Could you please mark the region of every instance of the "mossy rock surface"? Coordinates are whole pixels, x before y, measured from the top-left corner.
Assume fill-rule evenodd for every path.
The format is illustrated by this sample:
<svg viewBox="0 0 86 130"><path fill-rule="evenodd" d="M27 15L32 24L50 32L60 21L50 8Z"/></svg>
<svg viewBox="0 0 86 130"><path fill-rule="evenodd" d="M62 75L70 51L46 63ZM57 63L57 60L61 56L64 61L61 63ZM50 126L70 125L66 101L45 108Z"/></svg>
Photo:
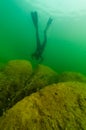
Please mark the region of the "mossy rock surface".
<svg viewBox="0 0 86 130"><path fill-rule="evenodd" d="M42 88L47 85L54 83L57 83L58 81L58 75L55 71L48 67L43 65L37 65L39 66L35 69L33 74L31 78L27 84L26 88L27 87L28 88L32 88L36 90L38 90Z"/></svg>
<svg viewBox="0 0 86 130"><path fill-rule="evenodd" d="M27 80L27 78L31 76L32 72L32 66L30 62L26 60L12 60L8 62L4 70L5 74L11 78L13 78L17 79L17 78L21 80L22 81L23 80Z"/></svg>
<svg viewBox="0 0 86 130"><path fill-rule="evenodd" d="M26 85L22 90L18 91L13 99L12 104L16 104L15 103L23 98L28 95L32 94L34 92L38 91L38 90L43 88L47 85L54 83L57 83L58 81L58 75L55 71L48 67L43 65L38 65L33 72L32 76L30 78L27 82Z"/></svg>
<svg viewBox="0 0 86 130"><path fill-rule="evenodd" d="M86 130L86 84L78 82L64 82L66 83L61 83L50 85L33 94L32 95L25 98L19 102L12 108L7 111L0 119L0 130L42 130Z"/></svg>
<svg viewBox="0 0 86 130"><path fill-rule="evenodd" d="M26 96L31 94L46 86L47 85L57 82L58 76L58 75L55 71L48 67L47 66L39 65L38 66L33 72L31 64L29 61L23 60L11 60L13 61L9 61L0 74L0 101L1 99L0 106L0 115L2 115L3 111L10 108L11 107L16 103L22 99Z"/></svg>
<svg viewBox="0 0 86 130"><path fill-rule="evenodd" d="M65 82L72 81L85 82L86 84L86 76L80 73L76 72L61 72L63 73L59 74L58 79L59 82Z"/></svg>
<svg viewBox="0 0 86 130"><path fill-rule="evenodd" d="M25 84L26 82L30 77L32 73L32 67L30 62L25 60L14 60L10 61L5 65L3 69L0 73L0 115L2 115L3 111L4 111L11 106L12 106L11 101L16 94L16 92L21 90L21 89L25 87Z"/></svg>

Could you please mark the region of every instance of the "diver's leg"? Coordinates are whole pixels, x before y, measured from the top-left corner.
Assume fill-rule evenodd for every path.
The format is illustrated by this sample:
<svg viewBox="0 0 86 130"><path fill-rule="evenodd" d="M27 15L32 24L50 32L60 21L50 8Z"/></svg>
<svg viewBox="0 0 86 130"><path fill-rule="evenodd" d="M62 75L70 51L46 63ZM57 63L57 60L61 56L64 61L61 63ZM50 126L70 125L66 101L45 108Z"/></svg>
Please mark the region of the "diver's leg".
<svg viewBox="0 0 86 130"><path fill-rule="evenodd" d="M46 33L53 20L50 16L50 18L48 20L45 30Z"/></svg>
<svg viewBox="0 0 86 130"><path fill-rule="evenodd" d="M40 41L38 29L38 14L35 10L35 12L31 12L31 15L33 22L34 25L36 30L36 42L37 46L36 51L32 54L32 58L35 57L36 57L36 55L40 49L41 46Z"/></svg>
<svg viewBox="0 0 86 130"><path fill-rule="evenodd" d="M47 31L49 27L53 20L52 18L49 18L46 26L44 32L44 40L42 45L41 46L42 51L43 51L47 42Z"/></svg>
<svg viewBox="0 0 86 130"><path fill-rule="evenodd" d="M31 15L33 23L36 29L37 27L38 29L38 14L35 10L34 12L31 12Z"/></svg>
<svg viewBox="0 0 86 130"><path fill-rule="evenodd" d="M40 55L39 57L40 51L41 46L39 36L38 28L36 28L36 42L37 46L35 51L32 55L32 58L36 57L34 58L39 59Z"/></svg>
<svg viewBox="0 0 86 130"><path fill-rule="evenodd" d="M36 36L37 48L38 50L40 47L40 42L38 29L38 14L35 10L34 12L31 12L31 14L32 20L36 30Z"/></svg>
<svg viewBox="0 0 86 130"><path fill-rule="evenodd" d="M44 49L47 42L47 32L48 31L44 30L44 40L41 46L41 47L42 53Z"/></svg>
<svg viewBox="0 0 86 130"><path fill-rule="evenodd" d="M39 35L38 28L36 28L36 40L37 46L37 50L39 50L41 45Z"/></svg>

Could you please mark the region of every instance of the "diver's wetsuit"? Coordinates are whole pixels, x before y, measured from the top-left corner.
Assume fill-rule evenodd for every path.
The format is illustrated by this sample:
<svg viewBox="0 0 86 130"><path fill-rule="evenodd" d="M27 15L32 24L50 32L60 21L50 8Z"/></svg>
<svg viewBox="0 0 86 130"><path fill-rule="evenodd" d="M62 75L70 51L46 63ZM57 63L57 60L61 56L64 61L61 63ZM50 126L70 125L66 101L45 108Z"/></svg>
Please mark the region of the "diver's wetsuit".
<svg viewBox="0 0 86 130"><path fill-rule="evenodd" d="M37 45L36 51L32 54L32 59L33 57L37 60L39 60L43 61L43 59L42 54L45 48L45 46L47 42L47 30L52 21L52 20L50 17L47 23L46 27L44 31L44 40L42 44L41 45L39 36L38 27L38 16L37 12L31 12L31 14L34 25L36 29L36 33Z"/></svg>

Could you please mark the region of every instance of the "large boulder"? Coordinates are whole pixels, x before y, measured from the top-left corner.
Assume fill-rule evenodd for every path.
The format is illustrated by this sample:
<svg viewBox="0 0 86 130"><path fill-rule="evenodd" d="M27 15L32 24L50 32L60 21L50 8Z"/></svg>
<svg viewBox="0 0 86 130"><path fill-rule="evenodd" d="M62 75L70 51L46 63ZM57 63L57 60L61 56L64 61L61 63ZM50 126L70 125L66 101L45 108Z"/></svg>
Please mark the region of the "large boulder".
<svg viewBox="0 0 86 130"><path fill-rule="evenodd" d="M57 83L58 81L58 75L55 71L50 68L46 66L42 65L39 64L35 69L33 72L33 73L30 78L27 82L25 86L22 90L18 91L17 92L15 96L12 101L12 104L14 104L26 96L32 94L34 92L38 91L38 90L43 88L47 85L54 83Z"/></svg>
<svg viewBox="0 0 86 130"><path fill-rule="evenodd" d="M27 81L28 80L32 73L32 66L30 62L26 60L12 60L8 62L4 70L4 71L8 78L9 78L14 81L14 79L17 83L18 81L20 85L21 83L21 85L25 83L25 81Z"/></svg>
<svg viewBox="0 0 86 130"><path fill-rule="evenodd" d="M26 80L27 81L29 79L32 73L32 67L30 62L25 60L13 60L11 61L10 61L5 65L3 69L1 69L0 76L0 115L2 115L3 111L4 111L11 106L12 106L11 101L15 95L17 91L21 91L19 90L25 87Z"/></svg>
<svg viewBox="0 0 86 130"><path fill-rule="evenodd" d="M35 91L40 89L48 85L53 83L57 83L58 81L58 74L53 70L47 66L42 65L38 65L36 69L35 69L33 74L31 78L27 83L26 88L31 89L33 89Z"/></svg>
<svg viewBox="0 0 86 130"><path fill-rule="evenodd" d="M0 130L42 130L86 130L86 84L78 82L64 82L66 83L61 83L55 84L48 86L33 94L32 95L25 98L21 101L19 102L12 108L5 113L4 113L3 117L0 118Z"/></svg>

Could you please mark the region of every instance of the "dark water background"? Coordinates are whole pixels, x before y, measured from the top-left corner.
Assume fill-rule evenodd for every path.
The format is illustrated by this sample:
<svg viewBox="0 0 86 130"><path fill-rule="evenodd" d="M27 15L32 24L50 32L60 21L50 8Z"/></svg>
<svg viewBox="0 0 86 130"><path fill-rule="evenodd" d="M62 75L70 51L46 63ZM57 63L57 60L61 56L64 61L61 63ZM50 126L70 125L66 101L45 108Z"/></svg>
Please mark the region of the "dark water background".
<svg viewBox="0 0 86 130"><path fill-rule="evenodd" d="M39 29L41 41L43 40L43 31L46 25L47 19L51 16L53 19L52 25L50 27L48 31L48 39L47 44L45 50L43 54L44 60L42 64L46 65L54 69L58 72L67 71L73 71L80 72L86 74L86 1L84 0L42 0L0 0L0 62L4 62L4 63L10 60L17 59L23 59L30 60L33 64L37 64L37 62L36 61L32 61L31 57L31 53L33 53L36 47L36 44L35 29L33 25L30 13L32 11L38 11L39 19Z"/></svg>

